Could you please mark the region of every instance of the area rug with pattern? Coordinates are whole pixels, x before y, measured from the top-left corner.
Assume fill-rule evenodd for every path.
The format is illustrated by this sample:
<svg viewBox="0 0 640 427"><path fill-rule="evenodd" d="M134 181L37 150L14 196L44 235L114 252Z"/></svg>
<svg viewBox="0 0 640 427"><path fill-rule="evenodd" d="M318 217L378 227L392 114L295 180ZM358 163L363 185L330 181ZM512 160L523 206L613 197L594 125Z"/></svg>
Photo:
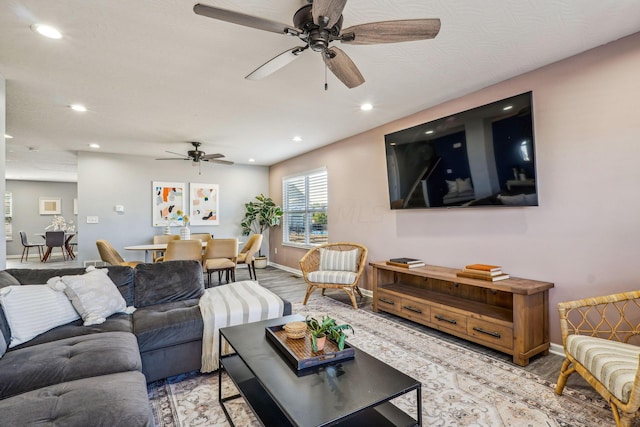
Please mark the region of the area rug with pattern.
<svg viewBox="0 0 640 427"><path fill-rule="evenodd" d="M593 426L612 425L613 419L609 407L600 399L594 399L567 387L561 397L554 393L554 384L512 364L439 339L364 310L358 310L329 298L320 297L311 300L307 307L295 302L293 312L304 316L329 314L340 322L351 324L355 331L348 339L349 343L389 364L422 383L422 396L423 424L430 426ZM157 426L167 427L180 426L228 426L223 412L218 403L218 373L204 375L194 372L149 384L148 390ZM236 426L260 426L242 398L226 403ZM396 406L415 417L415 393L392 400ZM227 377L223 381L223 396L235 393L233 383Z"/></svg>

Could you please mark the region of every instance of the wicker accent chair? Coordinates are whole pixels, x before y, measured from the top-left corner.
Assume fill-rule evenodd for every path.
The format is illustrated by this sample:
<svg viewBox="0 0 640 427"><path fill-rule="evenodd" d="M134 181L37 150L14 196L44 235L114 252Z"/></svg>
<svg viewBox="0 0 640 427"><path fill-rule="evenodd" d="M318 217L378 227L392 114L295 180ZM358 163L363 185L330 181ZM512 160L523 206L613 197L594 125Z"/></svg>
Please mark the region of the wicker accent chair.
<svg viewBox="0 0 640 427"><path fill-rule="evenodd" d="M303 304L306 305L311 293L317 289L321 289L324 297L326 289L342 289L350 298L354 309L358 309L354 291L362 298L363 296L357 285L365 266L368 251L366 247L357 243L343 242L324 244L316 247L307 252L299 262L304 279L307 284L307 289Z"/></svg>
<svg viewBox="0 0 640 427"><path fill-rule="evenodd" d="M106 262L112 265L118 265L134 267L141 262L138 261L133 261L129 262L125 261L122 257L110 243L106 240L97 240L96 244L102 261Z"/></svg>
<svg viewBox="0 0 640 427"><path fill-rule="evenodd" d="M617 426L630 426L640 407L640 346L636 345L640 340L640 290L561 303L558 304L563 344L566 357L561 368L555 391L558 395L562 394L567 378L576 371L609 403Z"/></svg>
<svg viewBox="0 0 640 427"><path fill-rule="evenodd" d="M165 254L156 260L156 262L162 262L176 260L197 260L198 262L202 262L202 241L198 240L172 240L167 243L167 248Z"/></svg>

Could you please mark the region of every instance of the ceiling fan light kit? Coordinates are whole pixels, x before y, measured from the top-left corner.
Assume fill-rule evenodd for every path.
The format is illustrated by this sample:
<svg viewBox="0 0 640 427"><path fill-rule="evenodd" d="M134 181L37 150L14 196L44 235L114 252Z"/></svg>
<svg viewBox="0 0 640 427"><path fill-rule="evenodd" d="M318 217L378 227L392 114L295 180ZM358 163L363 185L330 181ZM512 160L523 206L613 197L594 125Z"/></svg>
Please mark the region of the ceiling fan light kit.
<svg viewBox="0 0 640 427"><path fill-rule="evenodd" d="M162 158L158 158L155 160L184 160L191 161L193 166L199 166L199 174L201 173L200 166L201 162L209 162L229 165L233 165L234 162L222 159L224 155L219 153L211 154L207 154L198 148L203 144L199 142L192 141L193 149L188 151L186 155L169 151L166 152L180 157Z"/></svg>
<svg viewBox="0 0 640 427"><path fill-rule="evenodd" d="M431 39L439 33L441 24L439 19L417 19L373 22L342 29L343 17L342 12L348 0L313 0L296 11L293 17L293 26L262 18L220 8L199 4L194 5L194 12L202 16L257 29L298 37L305 45L292 48L276 56L262 65L244 78L251 80L259 80L271 74L290 63L308 49L320 53L327 67L347 88L355 88L366 81L355 64L344 51L329 45L335 41L356 45L379 44Z"/></svg>

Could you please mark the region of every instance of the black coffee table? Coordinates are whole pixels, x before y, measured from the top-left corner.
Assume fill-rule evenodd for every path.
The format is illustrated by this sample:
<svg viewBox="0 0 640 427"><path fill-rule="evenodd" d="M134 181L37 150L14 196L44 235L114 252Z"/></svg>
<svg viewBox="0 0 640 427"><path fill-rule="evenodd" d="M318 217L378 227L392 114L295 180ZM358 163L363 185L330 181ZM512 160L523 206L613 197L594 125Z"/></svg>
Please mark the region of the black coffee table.
<svg viewBox="0 0 640 427"><path fill-rule="evenodd" d="M220 357L219 382L219 401L230 424L235 426L224 404L229 400L243 397L264 426L327 426L331 425L370 426L408 426L421 425L421 383L355 347L355 358L304 370L304 375L300 375L283 354L266 336L265 328L303 319L299 314L270 320L223 328L219 330L220 335L233 347L236 353ZM416 394L417 421L388 401L414 390ZM227 372L241 394L222 397L222 370Z"/></svg>

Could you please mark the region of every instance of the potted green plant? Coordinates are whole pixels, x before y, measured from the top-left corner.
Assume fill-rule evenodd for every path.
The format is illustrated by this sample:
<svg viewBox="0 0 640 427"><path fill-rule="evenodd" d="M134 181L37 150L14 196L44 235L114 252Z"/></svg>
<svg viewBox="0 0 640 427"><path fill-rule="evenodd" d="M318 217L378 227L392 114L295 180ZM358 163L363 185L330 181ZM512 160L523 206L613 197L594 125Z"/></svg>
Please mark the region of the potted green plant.
<svg viewBox="0 0 640 427"><path fill-rule="evenodd" d="M335 319L334 319L329 316L324 316L320 319L309 316L306 316L305 322L310 332L313 352L317 352L323 350L327 338L335 342L338 346L339 350L343 350L344 348L346 336L344 330L350 330L355 333L352 327L347 324L338 325Z"/></svg>
<svg viewBox="0 0 640 427"><path fill-rule="evenodd" d="M242 228L242 236L249 236L252 232L255 234L262 234L269 228L280 224L280 220L283 214L281 207L276 204L270 197L260 194L252 201L245 203L245 214L243 219L240 224ZM259 250L258 255L255 259L254 264L256 268L262 268L266 267L267 256L263 256Z"/></svg>

